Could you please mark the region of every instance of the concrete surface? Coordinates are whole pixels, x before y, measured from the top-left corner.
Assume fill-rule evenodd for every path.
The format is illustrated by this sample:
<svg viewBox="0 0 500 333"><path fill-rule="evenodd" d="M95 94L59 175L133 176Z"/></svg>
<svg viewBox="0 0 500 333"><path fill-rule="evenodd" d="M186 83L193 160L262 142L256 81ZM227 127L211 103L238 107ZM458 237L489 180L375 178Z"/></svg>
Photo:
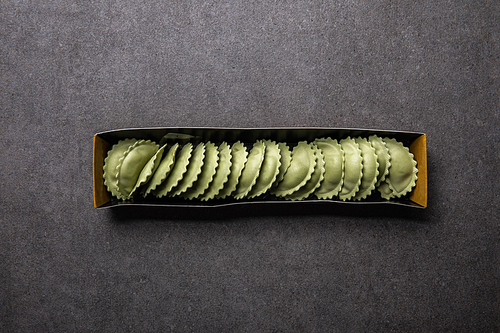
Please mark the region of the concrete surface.
<svg viewBox="0 0 500 333"><path fill-rule="evenodd" d="M318 332L497 332L499 328L499 268L500 60L500 1L445 1L254 1L56 1L34 2L6 0L0 3L0 332ZM388 207L355 208L323 205L244 207L209 210L131 209L94 210L92 198L92 135L97 132L127 127L155 126L285 127L289 126L360 127L428 133L429 207L423 210Z"/></svg>

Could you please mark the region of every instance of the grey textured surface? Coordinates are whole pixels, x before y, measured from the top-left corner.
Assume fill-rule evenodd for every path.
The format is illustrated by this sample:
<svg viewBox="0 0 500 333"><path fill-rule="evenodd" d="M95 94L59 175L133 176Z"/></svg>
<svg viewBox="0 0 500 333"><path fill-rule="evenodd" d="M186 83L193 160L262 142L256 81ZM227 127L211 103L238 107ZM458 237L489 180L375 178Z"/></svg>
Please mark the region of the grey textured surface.
<svg viewBox="0 0 500 333"><path fill-rule="evenodd" d="M500 82L500 2L496 1L380 1L295 1L208 1L63 1L33 2L7 0L0 3L0 332L127 332L166 331L185 332L286 332L426 331L497 332L499 328L499 244ZM92 134L123 127L204 126L247 127L298 126L353 127L416 131L428 133L429 206L426 210L318 205L243 207L208 210L132 209L94 210L92 199Z"/></svg>

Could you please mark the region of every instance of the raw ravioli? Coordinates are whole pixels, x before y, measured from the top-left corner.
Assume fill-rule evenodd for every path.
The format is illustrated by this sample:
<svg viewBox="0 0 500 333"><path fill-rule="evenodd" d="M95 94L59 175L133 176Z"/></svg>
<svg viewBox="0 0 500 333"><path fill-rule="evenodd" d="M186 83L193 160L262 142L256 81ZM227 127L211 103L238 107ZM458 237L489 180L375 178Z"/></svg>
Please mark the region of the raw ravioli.
<svg viewBox="0 0 500 333"><path fill-rule="evenodd" d="M319 199L330 199L334 196L337 196L342 187L344 171L344 153L340 145L337 141L330 138L316 139L314 142L321 150L323 154L325 162L325 171L324 178L319 188L316 189L315 194Z"/></svg>
<svg viewBox="0 0 500 333"><path fill-rule="evenodd" d="M166 196L173 188L177 186L179 182L183 177L186 172L192 152L194 146L190 143L187 143L176 155L175 159L175 163L167 178L153 191L154 195L159 198Z"/></svg>
<svg viewBox="0 0 500 333"><path fill-rule="evenodd" d="M377 179L376 187L378 186L384 181L386 177L389 172L390 165L391 165L389 152L385 142L379 136L373 135L368 138L370 142L375 149L376 154L379 165L378 169L379 173Z"/></svg>
<svg viewBox="0 0 500 333"><path fill-rule="evenodd" d="M120 141L116 144L109 150L106 158L104 162L103 174L104 182L109 192L114 196L120 199L126 199L120 192L118 188L117 179L117 171L116 169L120 161L124 154L132 145L139 140L133 139L126 139Z"/></svg>
<svg viewBox="0 0 500 333"><path fill-rule="evenodd" d="M218 163L219 157L219 153L217 147L212 142L208 142L205 146L205 156L204 161L201 172L196 180L193 184L182 196L187 199L192 199L196 198L204 193L209 186L213 179L215 174Z"/></svg>
<svg viewBox="0 0 500 333"><path fill-rule="evenodd" d="M275 186L280 182L282 181L285 174L290 165L291 159L291 152L287 144L283 142L279 142L278 145L280 152L280 163L279 172L273 185L274 186Z"/></svg>
<svg viewBox="0 0 500 333"><path fill-rule="evenodd" d="M197 179L199 174L201 173L205 155L205 143L199 143L193 152L189 162L187 170L183 177L178 184L172 191L171 196L176 196L186 192L188 188L190 188Z"/></svg>
<svg viewBox="0 0 500 333"><path fill-rule="evenodd" d="M362 154L363 164L363 173L359 190L354 197L354 200L358 200L365 199L375 188L375 184L377 180L379 163L377 161L377 155L375 154L375 150L367 139L363 138L356 138L355 140L361 150Z"/></svg>
<svg viewBox="0 0 500 333"><path fill-rule="evenodd" d="M143 169L153 156L155 155L159 148L157 144L149 140L140 140L128 148L121 159L116 169L117 171L117 186L122 197L129 199L137 188L138 181L141 181L145 178L140 178L140 176L145 176L145 173L142 173Z"/></svg>
<svg viewBox="0 0 500 333"><path fill-rule="evenodd" d="M179 145L177 142L169 150L165 157L161 161L156 171L153 175L149 181L148 185L143 192L143 196L145 197L166 179L172 169L175 162L175 155Z"/></svg>
<svg viewBox="0 0 500 333"><path fill-rule="evenodd" d="M159 166L163 156L165 150L167 146L164 144L146 164L143 168L139 176L135 186L130 195L131 197L135 191L143 185L149 182L149 181L156 172L156 171Z"/></svg>
<svg viewBox="0 0 500 333"><path fill-rule="evenodd" d="M386 182L396 197L400 197L410 192L415 185L417 178L417 173L416 162L413 157L408 148L403 145L402 143L390 138L385 138L383 139L387 146L391 159L391 165L388 176L386 178Z"/></svg>
<svg viewBox="0 0 500 333"><path fill-rule="evenodd" d="M247 160L248 153L244 144L239 141L232 145L231 150L231 164L232 162L230 173L227 181L223 188L216 197L222 199L228 196L233 193L237 186L243 169Z"/></svg>
<svg viewBox="0 0 500 333"><path fill-rule="evenodd" d="M215 175L213 180L206 192L202 195L200 199L204 201L214 198L220 191L224 186L227 181L230 174L231 168L231 149L229 145L224 141L219 147L219 161Z"/></svg>
<svg viewBox="0 0 500 333"><path fill-rule="evenodd" d="M311 177L316 165L316 157L312 148L306 141L302 141L297 144L292 151L292 157L290 165L281 182L270 192L275 195L281 197L291 194L296 191L306 183Z"/></svg>
<svg viewBox="0 0 500 333"><path fill-rule="evenodd" d="M264 140L265 146L265 153L264 158L260 172L255 184L251 190L248 194L248 198L256 197L267 192L274 182L279 171L280 164L280 151L279 147L274 141Z"/></svg>
<svg viewBox="0 0 500 333"><path fill-rule="evenodd" d="M314 144L312 144L312 147L317 160L316 161L316 165L313 173L310 179L306 183L306 184L293 193L289 195L285 196L285 199L292 200L301 200L308 197L312 193L319 187L324 177L325 171L325 163L322 151Z"/></svg>
<svg viewBox="0 0 500 333"><path fill-rule="evenodd" d="M363 167L361 151L358 145L353 138L348 137L348 138L340 140L340 144L344 152L345 160L345 166L343 186L339 195L340 200L345 200L353 198L358 191L361 183L362 173Z"/></svg>
<svg viewBox="0 0 500 333"><path fill-rule="evenodd" d="M264 158L266 147L264 141L260 140L253 144L253 146L249 154L246 162L241 174L239 182L233 195L234 199L241 199L247 196L247 195L255 184L260 172L260 169Z"/></svg>
<svg viewBox="0 0 500 333"><path fill-rule="evenodd" d="M386 181L383 181L377 188L377 189L380 193L382 198L388 200L389 200L395 197L395 196L389 186Z"/></svg>

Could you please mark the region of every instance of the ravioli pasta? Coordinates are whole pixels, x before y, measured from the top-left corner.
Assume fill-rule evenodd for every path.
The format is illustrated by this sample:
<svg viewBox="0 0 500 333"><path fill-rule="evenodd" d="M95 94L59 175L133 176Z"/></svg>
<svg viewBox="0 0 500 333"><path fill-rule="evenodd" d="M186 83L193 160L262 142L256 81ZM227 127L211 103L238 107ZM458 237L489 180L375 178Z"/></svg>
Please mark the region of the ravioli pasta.
<svg viewBox="0 0 500 333"><path fill-rule="evenodd" d="M311 142L301 141L297 143L277 142L269 140L258 140L252 143L243 143L239 141L233 143L191 142L180 141L160 146L153 141L130 138L119 141L108 152L104 165L104 183L111 195L119 200L129 200L140 196L170 199L209 201L226 199L240 200L274 196L283 200L325 199L342 200L389 200L405 196L415 188L418 172L417 163L407 147L393 138L373 136L368 137L318 138Z"/></svg>

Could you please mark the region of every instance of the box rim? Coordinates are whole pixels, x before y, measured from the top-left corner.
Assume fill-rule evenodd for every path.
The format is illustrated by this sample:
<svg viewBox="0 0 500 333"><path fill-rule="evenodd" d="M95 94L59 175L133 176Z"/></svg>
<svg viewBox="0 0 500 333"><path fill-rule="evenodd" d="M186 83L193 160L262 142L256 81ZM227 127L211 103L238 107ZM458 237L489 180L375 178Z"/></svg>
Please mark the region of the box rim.
<svg viewBox="0 0 500 333"><path fill-rule="evenodd" d="M408 131L394 130L378 129L366 128L355 128L333 127L209 127L187 126L178 126L170 127L156 126L151 127L141 127L121 128L113 130L104 131L98 132L94 134L99 136L118 132L122 131L137 130L173 130L177 129L210 130L242 130L246 131L257 130L332 130L361 131L382 132L404 134L420 135L424 135L427 133L419 132Z"/></svg>
<svg viewBox="0 0 500 333"><path fill-rule="evenodd" d="M248 131L277 130L282 131L295 130L308 131L312 130L337 131L361 131L383 133L388 135L392 134L417 136L418 137L427 135L425 133L408 131L358 128L343 128L321 127L246 127L239 128L231 127L196 127L192 126L182 127L179 126L173 127L156 126L152 127L124 128L99 132L94 134L94 138L98 136L103 140L107 142L102 136L127 131L169 130L184 130L182 129L207 131L214 130L219 130L236 131L241 130ZM130 202L118 203L109 201L102 205L94 208L108 208L122 206L149 206L160 207L211 208L237 205L260 204L274 204L315 203L344 204L365 205L378 205L382 204L399 205L407 207L422 208L426 208L428 204L422 205L411 200L407 203L386 201L375 202L371 201L351 201L310 199L306 201L248 201L225 203L210 205L193 205L189 203L183 204L162 203ZM96 168L95 156L93 156L93 181L95 186L95 166ZM94 185L94 203L96 192ZM427 203L427 192L424 197L426 197L425 203ZM425 155L427 155L427 147L425 147Z"/></svg>

